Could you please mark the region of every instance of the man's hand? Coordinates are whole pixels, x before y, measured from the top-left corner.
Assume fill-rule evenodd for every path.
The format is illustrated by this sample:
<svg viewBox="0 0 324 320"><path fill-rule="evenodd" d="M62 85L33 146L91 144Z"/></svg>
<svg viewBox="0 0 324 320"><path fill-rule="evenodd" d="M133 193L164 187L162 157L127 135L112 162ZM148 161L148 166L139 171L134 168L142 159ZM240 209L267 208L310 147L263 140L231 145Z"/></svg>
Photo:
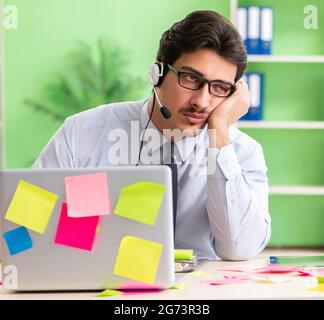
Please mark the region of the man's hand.
<svg viewBox="0 0 324 320"><path fill-rule="evenodd" d="M247 84L241 80L236 84L237 89L232 95L220 103L211 113L208 119L208 129L214 129L209 131L209 141L210 147L216 148L220 148L230 143L228 135L228 129L230 125L234 123L244 115L248 112L248 110L250 103L250 95Z"/></svg>

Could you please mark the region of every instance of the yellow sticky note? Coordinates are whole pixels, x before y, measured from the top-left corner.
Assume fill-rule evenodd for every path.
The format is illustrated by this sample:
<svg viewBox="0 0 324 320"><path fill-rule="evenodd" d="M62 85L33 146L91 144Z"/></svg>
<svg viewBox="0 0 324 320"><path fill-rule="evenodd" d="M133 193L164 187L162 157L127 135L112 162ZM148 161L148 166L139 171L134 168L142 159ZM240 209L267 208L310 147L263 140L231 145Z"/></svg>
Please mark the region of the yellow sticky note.
<svg viewBox="0 0 324 320"><path fill-rule="evenodd" d="M319 284L315 287L309 289L307 289L312 291L323 292L324 294L324 283L321 283Z"/></svg>
<svg viewBox="0 0 324 320"><path fill-rule="evenodd" d="M57 195L22 180L20 180L17 188L12 199L6 214L5 218L10 221L25 227L33 231L43 234L45 230L53 210L58 197Z"/></svg>
<svg viewBox="0 0 324 320"><path fill-rule="evenodd" d="M101 297L116 296L123 295L123 292L118 290L107 289L102 292L96 295L97 297Z"/></svg>
<svg viewBox="0 0 324 320"><path fill-rule="evenodd" d="M165 189L164 185L158 183L146 182L138 182L140 183L133 184L123 188L122 189L116 205L115 207L114 214L133 220L151 225L154 225L163 197Z"/></svg>
<svg viewBox="0 0 324 320"><path fill-rule="evenodd" d="M195 271L188 274L188 275L196 277L205 277L209 275L209 273L204 271Z"/></svg>
<svg viewBox="0 0 324 320"><path fill-rule="evenodd" d="M135 237L131 236L125 236L121 241L118 254L114 268L113 274L134 280L150 284L154 283L163 247L163 245L159 243Z"/></svg>

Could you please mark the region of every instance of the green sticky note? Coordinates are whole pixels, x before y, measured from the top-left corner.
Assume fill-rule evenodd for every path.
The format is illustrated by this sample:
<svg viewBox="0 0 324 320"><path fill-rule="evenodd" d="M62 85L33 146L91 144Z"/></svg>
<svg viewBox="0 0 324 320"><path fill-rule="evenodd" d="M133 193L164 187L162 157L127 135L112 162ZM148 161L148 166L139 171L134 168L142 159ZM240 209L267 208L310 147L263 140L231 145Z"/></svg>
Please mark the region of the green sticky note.
<svg viewBox="0 0 324 320"><path fill-rule="evenodd" d="M175 260L192 260L193 254L193 250L189 249L175 249L174 252L174 256Z"/></svg>
<svg viewBox="0 0 324 320"><path fill-rule="evenodd" d="M121 291L109 289L107 289L97 295L95 296L100 297L115 296L123 295L123 292Z"/></svg>
<svg viewBox="0 0 324 320"><path fill-rule="evenodd" d="M45 230L53 210L58 197L57 195L25 181L21 180L18 185L5 216L6 219L10 221L25 227L33 231L43 234Z"/></svg>
<svg viewBox="0 0 324 320"><path fill-rule="evenodd" d="M316 277L318 282L319 283L321 284L324 283L324 277L322 276L318 276Z"/></svg>
<svg viewBox="0 0 324 320"><path fill-rule="evenodd" d="M159 243L131 236L124 236L121 242L113 273L120 276L130 279L150 284L154 283L163 247L163 245Z"/></svg>
<svg viewBox="0 0 324 320"><path fill-rule="evenodd" d="M114 210L114 214L123 217L147 224L154 225L157 216L160 208L164 193L165 189L164 185L158 183L146 182L139 182L122 188L121 192Z"/></svg>
<svg viewBox="0 0 324 320"><path fill-rule="evenodd" d="M171 287L169 288L172 289L181 289L179 290L183 289L191 287L190 286L186 284L175 284Z"/></svg>

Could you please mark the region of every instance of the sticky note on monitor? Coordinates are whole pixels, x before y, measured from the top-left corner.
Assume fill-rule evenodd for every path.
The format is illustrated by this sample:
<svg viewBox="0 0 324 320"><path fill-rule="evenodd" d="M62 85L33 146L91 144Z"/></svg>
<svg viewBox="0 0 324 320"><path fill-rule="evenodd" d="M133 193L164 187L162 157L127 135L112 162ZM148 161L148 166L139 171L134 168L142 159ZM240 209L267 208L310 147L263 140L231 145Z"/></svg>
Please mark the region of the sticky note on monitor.
<svg viewBox="0 0 324 320"><path fill-rule="evenodd" d="M39 187L21 180L18 185L5 216L6 219L38 233L43 234L46 228L58 197L57 195Z"/></svg>
<svg viewBox="0 0 324 320"><path fill-rule="evenodd" d="M137 221L145 224L154 225L163 199L165 189L164 185L158 183L146 182L139 182L122 188L121 192L114 210L114 214L119 216Z"/></svg>
<svg viewBox="0 0 324 320"><path fill-rule="evenodd" d="M76 176L71 176L65 177L66 198L69 210L68 215L71 217L84 217L106 215L111 213L110 199L108 185L108 179L106 173L96 173L92 174L88 174Z"/></svg>
<svg viewBox="0 0 324 320"><path fill-rule="evenodd" d="M10 255L14 255L32 248L32 241L30 236L26 228L24 227L20 227L13 230L4 233L3 236L7 245Z"/></svg>
<svg viewBox="0 0 324 320"><path fill-rule="evenodd" d="M113 273L120 276L149 284L153 284L155 280L163 247L162 243L159 243L132 236L125 236L121 241Z"/></svg>
<svg viewBox="0 0 324 320"><path fill-rule="evenodd" d="M96 229L98 224L99 217L86 217L76 218L68 216L68 208L66 203L62 203L61 213L57 229L55 238L54 243L75 248L91 251L92 249L96 233Z"/></svg>

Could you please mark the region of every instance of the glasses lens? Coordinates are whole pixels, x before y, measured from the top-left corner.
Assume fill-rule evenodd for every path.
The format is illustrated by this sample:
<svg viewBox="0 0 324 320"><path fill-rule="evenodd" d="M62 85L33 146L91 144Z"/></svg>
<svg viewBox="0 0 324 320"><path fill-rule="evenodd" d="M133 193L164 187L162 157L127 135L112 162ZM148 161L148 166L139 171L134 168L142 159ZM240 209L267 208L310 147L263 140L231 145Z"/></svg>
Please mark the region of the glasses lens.
<svg viewBox="0 0 324 320"><path fill-rule="evenodd" d="M179 76L179 82L182 87L189 89L195 90L199 88L202 81L202 79L200 79L200 77L192 73L181 73Z"/></svg>
<svg viewBox="0 0 324 320"><path fill-rule="evenodd" d="M229 96L231 92L231 86L220 82L213 82L211 83L210 84L210 93L216 96L225 97Z"/></svg>

